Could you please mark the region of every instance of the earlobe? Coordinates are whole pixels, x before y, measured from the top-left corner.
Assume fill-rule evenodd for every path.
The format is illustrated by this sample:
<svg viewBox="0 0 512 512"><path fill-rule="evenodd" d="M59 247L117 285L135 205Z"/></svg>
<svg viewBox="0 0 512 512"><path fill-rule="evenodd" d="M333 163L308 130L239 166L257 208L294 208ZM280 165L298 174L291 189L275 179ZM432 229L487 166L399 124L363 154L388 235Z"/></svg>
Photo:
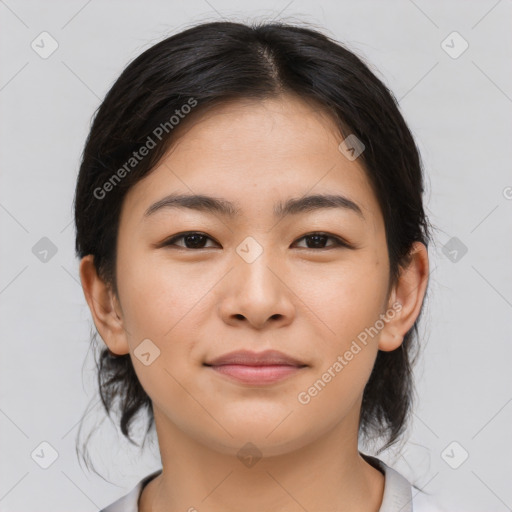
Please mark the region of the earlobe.
<svg viewBox="0 0 512 512"><path fill-rule="evenodd" d="M378 346L379 350L386 351L392 351L398 348L402 344L403 340L403 336L395 332L384 330L381 334Z"/></svg>
<svg viewBox="0 0 512 512"><path fill-rule="evenodd" d="M428 283L429 269L428 253L425 245L420 242L414 242L409 253L409 262L406 267L402 268L397 282L390 296L388 307L395 309L395 313L386 324L380 335L378 349L385 351L392 351L400 346L406 333L411 329L420 313ZM400 304L400 308L393 307Z"/></svg>
<svg viewBox="0 0 512 512"><path fill-rule="evenodd" d="M122 313L115 295L111 289L98 275L94 263L94 255L87 255L80 261L80 275L83 291L97 330L101 337L112 353L120 355L129 353L129 347L123 322Z"/></svg>

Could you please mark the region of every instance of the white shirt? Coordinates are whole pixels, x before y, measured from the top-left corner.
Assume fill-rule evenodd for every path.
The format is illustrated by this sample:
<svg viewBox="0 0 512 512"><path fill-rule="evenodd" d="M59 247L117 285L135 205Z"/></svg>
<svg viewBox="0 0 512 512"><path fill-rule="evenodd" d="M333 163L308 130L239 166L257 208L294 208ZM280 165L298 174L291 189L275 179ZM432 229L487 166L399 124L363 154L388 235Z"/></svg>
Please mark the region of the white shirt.
<svg viewBox="0 0 512 512"><path fill-rule="evenodd" d="M385 481L383 499L379 512L443 512L440 508L433 504L426 494L413 488L407 479L395 470L388 466L378 458L361 454L368 462L382 471L385 477ZM142 479L130 492L98 512L138 512L138 501L145 485L154 478L160 474L162 470L158 470Z"/></svg>

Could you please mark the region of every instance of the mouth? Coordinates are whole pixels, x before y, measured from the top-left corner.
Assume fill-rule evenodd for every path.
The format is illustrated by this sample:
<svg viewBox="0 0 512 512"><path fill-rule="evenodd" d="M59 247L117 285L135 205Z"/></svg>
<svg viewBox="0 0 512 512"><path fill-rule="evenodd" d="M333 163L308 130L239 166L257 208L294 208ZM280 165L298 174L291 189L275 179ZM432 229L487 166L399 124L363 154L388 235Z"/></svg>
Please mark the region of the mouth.
<svg viewBox="0 0 512 512"><path fill-rule="evenodd" d="M203 364L204 366L212 369L215 373L242 383L254 385L265 385L279 382L289 377L297 374L308 365L295 358L274 350L270 350L258 353L246 351L238 351L223 355L208 362Z"/></svg>
<svg viewBox="0 0 512 512"><path fill-rule="evenodd" d="M222 365L218 366L210 366L212 370L231 379L234 379L240 382L253 385L264 385L279 382L299 372L303 367L284 365L252 366L241 365Z"/></svg>

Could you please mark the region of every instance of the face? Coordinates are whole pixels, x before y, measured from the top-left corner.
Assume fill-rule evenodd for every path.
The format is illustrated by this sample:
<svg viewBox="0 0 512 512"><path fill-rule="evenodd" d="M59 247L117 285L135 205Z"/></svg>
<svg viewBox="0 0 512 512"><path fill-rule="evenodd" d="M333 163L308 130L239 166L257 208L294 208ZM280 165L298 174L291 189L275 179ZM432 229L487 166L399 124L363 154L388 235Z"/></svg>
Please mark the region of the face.
<svg viewBox="0 0 512 512"><path fill-rule="evenodd" d="M318 109L290 95L274 99L238 102L217 107L185 130L157 166L147 177L131 188L123 203L118 238L117 277L119 296L119 312L123 326L122 341L116 340L115 352L129 351L139 380L153 402L155 415L169 426L222 453L234 454L249 440L267 455L277 455L309 444L340 425L356 436L362 394L375 360L381 337L388 327L383 318L395 314L388 297L389 267L383 216L359 159L349 160L338 147L342 139L332 120ZM236 365L208 366L214 359L240 349L256 353L274 349L301 364L258 368ZM211 208L213 202L188 202L189 206L160 202L169 195L205 195L221 201L228 208ZM315 195L343 196L346 200L329 202L303 199Z"/></svg>

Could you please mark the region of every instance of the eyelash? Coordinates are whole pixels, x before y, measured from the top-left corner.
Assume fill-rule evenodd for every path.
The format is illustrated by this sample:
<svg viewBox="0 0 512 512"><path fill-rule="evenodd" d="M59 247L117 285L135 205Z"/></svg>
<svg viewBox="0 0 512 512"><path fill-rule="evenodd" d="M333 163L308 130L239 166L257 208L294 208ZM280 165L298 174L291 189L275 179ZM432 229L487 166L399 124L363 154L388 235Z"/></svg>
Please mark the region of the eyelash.
<svg viewBox="0 0 512 512"><path fill-rule="evenodd" d="M342 247L352 248L352 246L340 238L325 232L313 232L305 235L298 239L299 241L312 236L319 235L335 241L333 245L321 248L313 248L305 247L301 249L317 251L326 250ZM166 240L162 245L162 247L169 247L175 245L177 248L186 250L197 251L203 249L208 249L212 247L203 247L194 249L182 246L177 246L173 243L189 235L200 235L214 241L213 239L204 233L192 231L191 232L187 232L176 235Z"/></svg>

